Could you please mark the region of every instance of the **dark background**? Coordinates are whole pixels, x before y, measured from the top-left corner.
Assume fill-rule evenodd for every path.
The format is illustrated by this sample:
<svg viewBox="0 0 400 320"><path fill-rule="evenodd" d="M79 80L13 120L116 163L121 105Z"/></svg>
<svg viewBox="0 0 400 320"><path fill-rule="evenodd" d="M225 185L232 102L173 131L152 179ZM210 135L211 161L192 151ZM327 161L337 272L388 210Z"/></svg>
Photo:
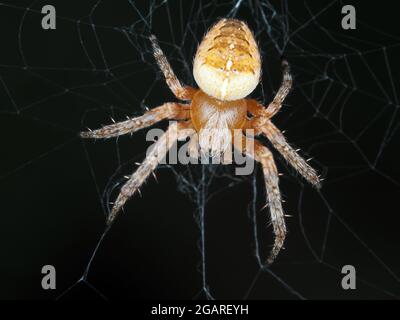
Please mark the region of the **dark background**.
<svg viewBox="0 0 400 320"><path fill-rule="evenodd" d="M340 26L342 1L243 1L238 11L232 11L235 1L170 1L164 2L91 1L3 1L0 5L1 48L0 53L0 192L1 196L0 253L0 297L4 299L114 298L177 299L204 298L200 268L199 231L196 191L187 194L177 176L186 177L189 171L200 177L200 166L157 169L158 184L151 178L142 189L142 196L131 199L100 245L85 281L79 281L105 228L105 203L117 195L115 183L135 168L134 162L142 160L149 143L145 141L145 130L116 140L82 142L76 134L86 127L95 128L110 122L110 115L118 121L173 99L152 58L147 36L152 32L158 37L179 78L192 86L191 64L198 42L211 24L230 13L246 21L255 32L263 57L263 82L252 95L267 104L280 84L280 54L284 54L292 65L295 87L275 121L292 143L301 149L304 157L313 156L312 163L326 178L320 194L308 186L277 156L278 169L283 173L281 184L285 211L294 217L287 220L289 231L285 249L270 269L263 270L257 262L251 213L254 181L258 237L261 255L264 260L272 245L272 229L268 225L268 211L262 210L264 192L261 172L239 180L232 175L234 167L206 169L208 181L205 226L207 281L210 292L217 299L345 299L391 299L400 297L399 270L399 170L398 61L400 40L397 12L392 1L356 1L357 29L344 31ZM57 9L57 30L41 30L41 6L52 3ZM57 289L46 291L41 288L41 267L48 263L57 269ZM341 289L341 268L349 263L357 269L357 290ZM279 51L284 41L288 41L283 52Z"/></svg>

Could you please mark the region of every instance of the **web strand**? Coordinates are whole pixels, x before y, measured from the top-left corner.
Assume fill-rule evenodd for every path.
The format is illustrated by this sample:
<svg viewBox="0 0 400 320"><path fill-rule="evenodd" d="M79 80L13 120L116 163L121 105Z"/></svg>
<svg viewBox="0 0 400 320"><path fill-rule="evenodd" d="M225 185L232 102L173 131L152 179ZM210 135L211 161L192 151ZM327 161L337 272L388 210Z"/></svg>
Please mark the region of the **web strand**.
<svg viewBox="0 0 400 320"><path fill-rule="evenodd" d="M229 169L203 166L185 168L166 166L159 168L163 179L170 171L176 178L176 188L194 205L193 216L198 225L200 275L202 281L193 283L195 298L224 299L224 295L215 290L217 278L214 263L210 263L210 250L214 245L209 239L209 217L217 213L208 211L209 203L240 186L254 194L248 205L249 226L243 226L243 234L250 234L248 247L254 258L248 262L255 270L236 297L246 299L269 293L267 287L260 289L261 281L270 281L281 288L292 298L307 299L309 291L288 277L284 268L289 266L292 274L298 272L296 268L300 264L340 273L340 265L347 263L331 239L341 231L351 239L349 245L360 249L377 265L373 270L392 280L386 287L374 283L374 274L365 274L359 278L364 285L390 298L399 298L399 276L389 261L391 257L366 240L350 216L352 206L336 208L337 197L333 191L364 177L378 177L382 183L399 189L400 178L394 169L387 165L390 152L398 142L400 125L397 69L400 37L379 29L362 19L358 20L358 27L379 36L363 40L330 27L326 17L333 12L340 12L341 1L336 0L318 4L308 0L302 3L302 11L289 1L243 0L215 1L147 1L145 5L129 0L123 1L120 10L130 14L115 21L107 12L112 12L106 1L94 0L83 15L57 13L57 24L71 35L71 48L75 59L51 57L47 61L40 58L40 50L29 42L29 31L33 22L42 17L38 0L24 6L4 1L0 2L0 8L19 16L19 24L11 26L17 38L16 46L4 49L16 58L0 60L0 92L2 99L1 116L42 125L51 133L61 134L59 139L45 150L32 155L13 167L6 167L0 174L0 181L5 184L53 155L74 145L82 157L82 167L88 168L90 179L85 188L94 191L98 199L92 210L104 209L96 215L107 216L112 202L121 185L122 177L135 169L133 163L144 158L145 149L127 147L126 140L114 140L111 154L100 150L102 142L96 142L96 149L78 140L77 133L87 126L142 113L147 108L172 99L154 62L148 34L160 32L160 41L182 82L193 85L191 62L199 41L207 29L220 17L253 18L249 23L254 30L265 61L263 78L255 95L260 101L269 102L279 86L279 60L283 54L290 62L294 75L294 88L278 116L278 127L288 130L289 140L304 149L302 153L315 156L314 163L326 179L321 192L313 191L275 154L281 172L281 189L287 201L284 208L291 208L296 219L290 219L287 249L282 259L269 268L264 263L269 246L264 240L272 230L258 220L262 213L258 195L263 190L262 182L257 180L257 170L251 177L241 178L233 176ZM97 266L96 256L103 251L109 229L105 228L77 281L63 291L57 298L63 298L80 284L84 284L103 299L108 299L108 293L97 289L96 278L87 279ZM31 89L21 98L21 89L16 83L16 78L39 86L40 90ZM305 248L306 256L298 257L289 245ZM315 219L320 232L315 236L310 221ZM124 215L135 214L132 203ZM61 101L68 101L68 107L57 109ZM139 134L130 138L132 143L145 135ZM292 235L302 244L290 243ZM66 119L69 113L76 113L75 118ZM231 268L221 261L221 268ZM103 171L113 173L106 177ZM163 26L158 23L163 16Z"/></svg>

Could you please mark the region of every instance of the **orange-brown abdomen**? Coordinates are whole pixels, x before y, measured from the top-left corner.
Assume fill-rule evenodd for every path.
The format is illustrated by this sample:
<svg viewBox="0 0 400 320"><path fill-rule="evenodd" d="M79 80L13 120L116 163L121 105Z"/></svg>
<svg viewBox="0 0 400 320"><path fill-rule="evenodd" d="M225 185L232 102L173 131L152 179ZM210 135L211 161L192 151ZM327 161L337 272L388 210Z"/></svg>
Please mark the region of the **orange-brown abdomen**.
<svg viewBox="0 0 400 320"><path fill-rule="evenodd" d="M258 53L258 49L251 32L245 23L238 20L230 19L223 19L210 30L206 36L201 49L206 52L204 59L204 63L210 66L228 71L227 63L230 58L232 63L230 70L239 72L248 72L255 74L260 65Z"/></svg>
<svg viewBox="0 0 400 320"><path fill-rule="evenodd" d="M205 36L198 48L194 62L194 76L197 83L201 89L209 95L220 100L235 100L243 98L253 91L259 81L261 70L261 61L258 47L253 35L246 23L235 19L222 19L211 28Z"/></svg>

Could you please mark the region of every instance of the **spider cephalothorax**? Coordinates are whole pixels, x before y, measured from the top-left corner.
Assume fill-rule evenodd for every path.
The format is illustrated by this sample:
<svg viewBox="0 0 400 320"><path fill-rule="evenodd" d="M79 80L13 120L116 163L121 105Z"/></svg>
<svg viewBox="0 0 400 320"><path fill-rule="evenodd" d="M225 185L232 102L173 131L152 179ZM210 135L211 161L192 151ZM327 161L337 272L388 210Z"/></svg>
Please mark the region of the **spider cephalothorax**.
<svg viewBox="0 0 400 320"><path fill-rule="evenodd" d="M189 102L184 104L170 102L154 108L141 116L93 130L80 133L83 138L108 138L134 132L165 119L172 119L176 120L156 143L142 163L123 186L114 204L108 219L110 224L126 202L138 189L157 166L159 162L177 140L196 134L196 149L212 155L223 153L233 144L243 153L259 162L263 168L268 206L275 235L275 242L267 262L273 262L283 245L286 234L286 227L278 183L279 177L272 154L267 147L255 140L250 143L245 143L254 137L244 135L244 129L252 129L255 135L263 134L289 163L308 181L319 188L320 182L315 170L288 144L283 134L270 120L279 110L291 87L292 81L287 61L283 61L283 81L272 102L266 107L254 100L244 98L258 86L261 70L261 59L257 44L251 31L244 22L233 19L222 19L210 29L199 46L194 60L193 75L200 89L182 86L173 71L154 36L150 38L153 46L155 58L165 77L166 83L178 99ZM240 145L233 140L232 130L243 130ZM248 145L254 146L251 150Z"/></svg>

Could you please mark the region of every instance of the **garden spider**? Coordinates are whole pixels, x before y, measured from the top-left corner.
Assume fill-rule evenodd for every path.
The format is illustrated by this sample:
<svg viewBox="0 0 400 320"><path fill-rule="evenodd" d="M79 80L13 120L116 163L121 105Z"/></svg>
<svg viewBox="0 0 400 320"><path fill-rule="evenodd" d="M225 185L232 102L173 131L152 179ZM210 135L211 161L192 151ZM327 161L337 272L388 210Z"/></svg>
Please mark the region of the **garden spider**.
<svg viewBox="0 0 400 320"><path fill-rule="evenodd" d="M292 80L287 62L283 60L283 82L273 100L266 108L255 100L244 98L252 92L259 83L261 72L261 60L259 50L253 35L246 23L235 19L221 19L207 32L199 46L194 60L193 75L200 89L183 86L177 78L154 36L150 37L154 52L154 56L165 77L167 85L179 100L191 101L187 103L169 102L152 109L141 116L106 126L96 130L91 130L81 133L81 138L110 138L133 132L152 125L164 119L176 120L160 138L138 168L122 187L108 218L108 223L111 223L126 201L135 193L177 140L184 139L190 135L186 129L193 129L198 135L195 142L202 152L219 153L223 154L232 143L245 155L261 163L265 179L266 193L275 238L273 248L266 262L270 264L274 261L283 245L286 234L286 229L280 191L278 185L279 177L271 151L257 140L247 143L252 137L241 134L240 145L232 139L232 130L254 129L254 135L263 134L289 163L309 182L319 188L320 180L316 172L287 142L283 134L270 120L280 109L284 100L291 88ZM255 146L252 148L245 148L249 145Z"/></svg>

